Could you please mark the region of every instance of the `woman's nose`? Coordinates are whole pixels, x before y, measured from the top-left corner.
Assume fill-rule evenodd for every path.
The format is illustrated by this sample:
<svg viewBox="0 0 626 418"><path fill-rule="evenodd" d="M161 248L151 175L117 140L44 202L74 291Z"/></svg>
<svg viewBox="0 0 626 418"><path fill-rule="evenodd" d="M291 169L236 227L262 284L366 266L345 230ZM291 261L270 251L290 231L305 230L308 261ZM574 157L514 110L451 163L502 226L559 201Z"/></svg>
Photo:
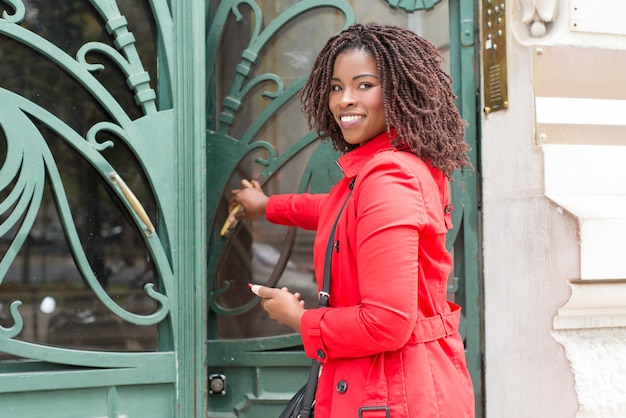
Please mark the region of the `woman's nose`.
<svg viewBox="0 0 626 418"><path fill-rule="evenodd" d="M353 93L350 89L346 89L342 92L340 100L340 104L342 107L346 107L352 105L353 105L357 102Z"/></svg>

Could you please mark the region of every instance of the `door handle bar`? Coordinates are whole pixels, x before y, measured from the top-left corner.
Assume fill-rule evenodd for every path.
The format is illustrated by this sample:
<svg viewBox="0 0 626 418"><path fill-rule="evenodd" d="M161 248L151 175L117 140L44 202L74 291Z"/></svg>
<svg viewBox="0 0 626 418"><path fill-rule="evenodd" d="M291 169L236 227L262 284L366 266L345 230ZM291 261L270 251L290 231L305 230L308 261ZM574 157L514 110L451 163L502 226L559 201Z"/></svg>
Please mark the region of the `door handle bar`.
<svg viewBox="0 0 626 418"><path fill-rule="evenodd" d="M114 183L118 184L122 192L128 201L130 205L145 225L145 233L148 237L154 234L155 229L148 215L140 202L131 190L122 179L116 172L111 172L109 175L109 179Z"/></svg>

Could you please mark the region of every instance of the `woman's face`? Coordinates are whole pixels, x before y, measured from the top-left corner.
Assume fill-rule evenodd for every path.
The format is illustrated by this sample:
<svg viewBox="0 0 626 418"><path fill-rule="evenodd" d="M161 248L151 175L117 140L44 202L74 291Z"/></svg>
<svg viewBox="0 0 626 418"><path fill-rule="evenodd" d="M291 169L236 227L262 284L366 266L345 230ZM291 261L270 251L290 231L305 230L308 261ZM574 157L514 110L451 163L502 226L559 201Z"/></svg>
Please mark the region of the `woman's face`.
<svg viewBox="0 0 626 418"><path fill-rule="evenodd" d="M361 144L387 130L386 123L381 82L374 57L368 51L353 49L342 52L337 57L334 64L329 97L329 108L341 130L346 142L354 145Z"/></svg>

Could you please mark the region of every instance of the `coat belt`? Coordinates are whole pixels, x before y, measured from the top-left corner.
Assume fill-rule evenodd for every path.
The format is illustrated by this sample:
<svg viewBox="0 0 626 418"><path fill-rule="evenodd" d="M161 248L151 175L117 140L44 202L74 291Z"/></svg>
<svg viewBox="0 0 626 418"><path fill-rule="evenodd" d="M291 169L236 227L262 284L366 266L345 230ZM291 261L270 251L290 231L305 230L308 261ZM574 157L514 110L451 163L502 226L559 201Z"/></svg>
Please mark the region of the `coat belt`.
<svg viewBox="0 0 626 418"><path fill-rule="evenodd" d="M451 312L444 314L440 314L430 317L418 319L412 335L409 342L416 343L424 343L434 341L448 336L457 333L460 321L461 307L453 302L447 301L451 309Z"/></svg>

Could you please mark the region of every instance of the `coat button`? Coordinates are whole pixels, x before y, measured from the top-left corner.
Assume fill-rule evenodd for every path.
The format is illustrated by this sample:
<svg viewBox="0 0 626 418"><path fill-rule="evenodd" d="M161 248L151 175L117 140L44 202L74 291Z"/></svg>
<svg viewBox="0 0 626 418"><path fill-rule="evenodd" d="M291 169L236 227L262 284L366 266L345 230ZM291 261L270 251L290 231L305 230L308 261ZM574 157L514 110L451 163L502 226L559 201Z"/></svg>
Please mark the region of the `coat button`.
<svg viewBox="0 0 626 418"><path fill-rule="evenodd" d="M346 392L348 387L348 383L344 380L340 380L337 384L336 387L336 391L341 394L345 393Z"/></svg>
<svg viewBox="0 0 626 418"><path fill-rule="evenodd" d="M444 212L446 215L451 213L452 211L452 205L450 204L446 204L445 207Z"/></svg>
<svg viewBox="0 0 626 418"><path fill-rule="evenodd" d="M320 348L317 352L317 354L318 358L322 359L325 358L325 354L323 350L321 349Z"/></svg>

